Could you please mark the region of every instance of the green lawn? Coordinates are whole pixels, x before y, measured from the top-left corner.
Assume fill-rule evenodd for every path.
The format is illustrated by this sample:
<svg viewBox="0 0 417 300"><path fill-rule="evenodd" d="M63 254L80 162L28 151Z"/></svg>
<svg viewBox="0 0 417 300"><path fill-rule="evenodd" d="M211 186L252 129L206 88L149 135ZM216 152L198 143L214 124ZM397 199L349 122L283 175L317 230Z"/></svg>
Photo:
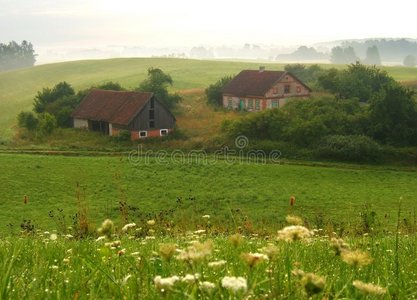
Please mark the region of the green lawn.
<svg viewBox="0 0 417 300"><path fill-rule="evenodd" d="M143 80L149 67L158 67L171 75L174 80L173 90L198 89L203 89L223 76L236 74L243 69L257 69L260 64L265 65L268 70L283 70L284 64L257 62L244 62L210 61L182 59L154 58L121 58L118 59L78 61L59 63L37 66L32 68L0 73L0 139L7 139L13 135L16 117L21 110L31 110L33 99L37 92L46 87L52 87L59 82L66 81L73 85L76 90L82 89L108 81L116 81L126 88L134 88ZM417 68L393 67L384 67L395 79L402 80L417 80ZM322 65L327 68L333 65Z"/></svg>
<svg viewBox="0 0 417 300"><path fill-rule="evenodd" d="M389 170L381 168L363 167L337 168L279 164L259 164L239 162L230 163L211 160L206 163L191 162L180 164L178 156L173 163L166 158L159 164L153 158L148 162L141 160L132 162L127 155L118 157L78 157L0 154L0 172L0 201L2 208L0 219L0 231L6 232L10 223L16 232L24 219L29 219L42 229L52 229L56 227L53 219L48 217L49 210L63 209L67 218L76 212L76 191L80 191L87 204L91 222L97 224L106 217L119 218L119 201L126 201L128 205L138 208L130 217L134 222L148 214L152 217L159 213L175 215L179 227L197 226L202 215L209 214L213 216L212 222L225 230L250 223L257 230L274 230L281 225L285 216L291 212L303 216L313 226L319 227L325 225L354 230L364 222L360 214L371 215L372 210L376 212L375 226L392 229L397 220L398 200L402 197L402 214L405 225L415 224L415 211L417 207L417 176L415 172ZM290 212L289 199L293 194L296 198L296 206ZM30 202L25 205L23 201L26 194ZM176 202L181 197L181 206ZM78 190L77 183L81 186Z"/></svg>

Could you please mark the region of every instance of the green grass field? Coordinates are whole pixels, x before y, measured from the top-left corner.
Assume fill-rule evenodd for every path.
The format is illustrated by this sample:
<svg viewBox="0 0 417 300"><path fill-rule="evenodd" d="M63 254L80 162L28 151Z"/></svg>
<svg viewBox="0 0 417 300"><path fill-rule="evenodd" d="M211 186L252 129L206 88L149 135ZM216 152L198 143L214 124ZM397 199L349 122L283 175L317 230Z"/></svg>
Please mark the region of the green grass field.
<svg viewBox="0 0 417 300"><path fill-rule="evenodd" d="M31 110L33 99L37 92L46 87L52 87L59 82L66 81L73 85L76 90L87 88L93 85L109 81L115 81L127 88L134 88L143 80L149 67L159 67L165 72L171 75L174 80L173 90L203 89L223 76L236 74L243 69L257 69L261 64L272 70L283 70L284 64L257 62L237 62L158 58L123 58L118 59L79 61L43 65L21 70L0 73L0 138L9 139L13 134L17 114L23 110ZM384 67L395 79L412 81L417 79L417 69L401 67ZM333 65L322 65L327 68Z"/></svg>
<svg viewBox="0 0 417 300"><path fill-rule="evenodd" d="M0 201L2 208L0 232L6 233L11 228L17 233L23 220L32 220L38 229L47 230L56 229L56 219L47 216L51 210L56 213L62 208L67 219L77 211L76 191L80 192L87 205L91 223L96 225L105 218L120 219L119 206L120 200L137 209L131 212L131 220L136 222L146 217L155 217L161 212L175 218L179 229L183 228L198 229L201 215L210 214L216 227L224 231L233 230L240 226L247 226L249 230L270 232L281 226L285 216L289 213L295 213L303 217L311 226L326 226L352 233L362 232L365 219L376 213L372 220L368 220L375 229L393 231L400 197L402 202L404 226L415 226L416 219L417 177L415 172L366 167L319 167L296 165L251 163L236 161L229 163L223 160L215 161L211 158L200 162L186 157L178 156L171 162L168 157L159 163L153 159L138 158L130 159L128 155L113 157L81 157L3 154L0 158L1 171ZM296 196L296 204L290 211L289 200L291 196ZM22 203L25 195L30 199L28 204ZM187 163L180 163L182 158Z"/></svg>

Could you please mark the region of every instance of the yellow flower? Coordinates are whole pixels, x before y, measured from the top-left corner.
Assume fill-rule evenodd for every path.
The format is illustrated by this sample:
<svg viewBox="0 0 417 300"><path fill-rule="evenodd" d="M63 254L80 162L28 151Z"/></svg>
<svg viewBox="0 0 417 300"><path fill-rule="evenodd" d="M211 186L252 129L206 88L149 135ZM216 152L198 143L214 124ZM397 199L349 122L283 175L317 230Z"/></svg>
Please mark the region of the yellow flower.
<svg viewBox="0 0 417 300"><path fill-rule="evenodd" d="M238 233L235 234L229 237L229 240L234 247L237 247L243 243L244 239L242 235Z"/></svg>
<svg viewBox="0 0 417 300"><path fill-rule="evenodd" d="M353 251L342 251L341 253L341 257L343 261L352 266L357 267L369 265L372 261L372 260L367 253L360 250L357 250Z"/></svg>
<svg viewBox="0 0 417 300"><path fill-rule="evenodd" d="M286 227L279 231L278 232L278 239L288 241L294 241L307 239L313 236L315 234L314 233L306 228L306 227L298 225L292 225Z"/></svg>
<svg viewBox="0 0 417 300"><path fill-rule="evenodd" d="M245 261L247 265L251 268L264 261L268 260L268 256L264 254L258 253L243 253L241 256L241 258Z"/></svg>
<svg viewBox="0 0 417 300"><path fill-rule="evenodd" d="M150 227L151 226L155 225L156 221L152 219L153 220L148 220L147 223Z"/></svg>
<svg viewBox="0 0 417 300"><path fill-rule="evenodd" d="M159 253L161 257L167 261L170 261L176 251L176 245L174 244L161 244L159 248Z"/></svg>
<svg viewBox="0 0 417 300"><path fill-rule="evenodd" d="M371 295L380 296L385 294L387 290L386 288L383 288L377 285L376 285L369 283L365 283L361 281L357 280L356 280L351 284L362 293L366 295Z"/></svg>

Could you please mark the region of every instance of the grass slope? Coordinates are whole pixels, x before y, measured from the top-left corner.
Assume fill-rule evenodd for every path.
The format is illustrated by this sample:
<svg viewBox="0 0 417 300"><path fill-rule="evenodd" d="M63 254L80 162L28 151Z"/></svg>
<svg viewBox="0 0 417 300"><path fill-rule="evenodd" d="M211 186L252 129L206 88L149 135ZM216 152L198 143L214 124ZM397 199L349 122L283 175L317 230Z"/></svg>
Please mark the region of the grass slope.
<svg viewBox="0 0 417 300"><path fill-rule="evenodd" d="M90 220L97 224L107 217L119 219L119 201L127 201L128 205L139 207L139 212L154 214L177 207L177 196L182 199L181 209L176 210L177 222L190 229L201 220L201 215L212 214L212 223L221 228L233 228L251 223L259 230L266 228L272 230L278 227L289 210L288 201L291 195L296 195L296 204L293 212L306 218L311 225L323 226L330 223L337 227L344 227L350 229L363 221L366 213L376 212L376 221L392 229L395 223L399 197L403 197L403 217L411 225L415 216L417 175L413 172L393 171L380 168L351 169L269 164L228 163L221 161L206 163L169 163L165 159L161 164L152 159L147 163L143 160L129 161L128 156L120 157L77 157L0 154L0 161L0 181L7 184L0 185L0 201L2 208L0 219L0 231L7 231L7 224L12 224L15 231L19 231L19 225L25 219L29 219L42 229L53 229L57 226L48 216L49 210L63 209L66 216L76 213L76 184L80 184L83 197L88 203ZM25 205L23 201L24 195L29 196L29 203ZM138 222L139 215L132 214L132 221Z"/></svg>
<svg viewBox="0 0 417 300"><path fill-rule="evenodd" d="M0 138L10 138L13 134L13 127L18 113L23 110L31 110L33 99L37 92L46 87L52 87L59 82L66 81L73 85L76 90L85 88L108 81L116 81L126 88L134 88L143 80L149 67L159 67L172 76L174 80L173 90L203 89L223 76L236 74L243 69L257 69L260 62L238 62L159 58L121 58L118 59L78 61L43 65L21 70L0 73ZM383 67L398 80L415 80L417 76L417 68L393 67ZM273 63L266 64L262 62L269 70L282 70L285 65ZM322 65L327 68L333 65Z"/></svg>

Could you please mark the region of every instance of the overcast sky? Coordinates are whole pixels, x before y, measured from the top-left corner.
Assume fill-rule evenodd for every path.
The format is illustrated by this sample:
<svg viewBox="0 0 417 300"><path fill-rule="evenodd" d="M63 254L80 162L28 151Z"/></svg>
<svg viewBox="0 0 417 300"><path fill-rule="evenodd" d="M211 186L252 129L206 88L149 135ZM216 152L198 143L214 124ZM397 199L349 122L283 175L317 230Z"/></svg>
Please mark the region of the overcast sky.
<svg viewBox="0 0 417 300"><path fill-rule="evenodd" d="M258 44L297 45L343 39L378 37L404 37L417 38L416 12L417 2L411 0L381 1L373 0L284 0L208 0L199 1L183 0L50 0L0 0L0 42L27 40L40 47L96 47L108 45L138 45L154 47L170 46L241 45L245 43Z"/></svg>

